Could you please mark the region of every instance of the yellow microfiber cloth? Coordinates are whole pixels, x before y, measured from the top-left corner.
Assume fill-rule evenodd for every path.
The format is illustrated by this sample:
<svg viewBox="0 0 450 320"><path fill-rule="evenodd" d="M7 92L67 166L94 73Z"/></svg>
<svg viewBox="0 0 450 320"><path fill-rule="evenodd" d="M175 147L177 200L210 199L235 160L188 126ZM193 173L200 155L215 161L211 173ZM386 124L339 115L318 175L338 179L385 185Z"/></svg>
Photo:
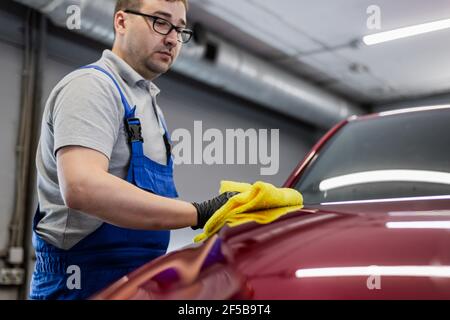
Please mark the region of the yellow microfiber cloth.
<svg viewBox="0 0 450 320"><path fill-rule="evenodd" d="M241 192L228 200L226 204L216 211L206 224L202 234L197 235L194 239L196 243L204 240L216 233L226 224L232 227L252 221L263 224L269 223L288 213L303 208L303 198L300 192L296 190L288 188L277 188L271 184L259 181L251 185L251 184L228 181L221 181L220 194L227 192Z"/></svg>

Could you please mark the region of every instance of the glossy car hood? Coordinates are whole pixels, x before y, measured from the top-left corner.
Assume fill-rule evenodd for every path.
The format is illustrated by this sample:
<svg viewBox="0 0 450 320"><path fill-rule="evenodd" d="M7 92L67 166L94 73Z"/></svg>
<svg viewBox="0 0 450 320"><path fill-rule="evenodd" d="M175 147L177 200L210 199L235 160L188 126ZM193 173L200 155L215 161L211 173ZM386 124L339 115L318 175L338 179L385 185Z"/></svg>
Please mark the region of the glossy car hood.
<svg viewBox="0 0 450 320"><path fill-rule="evenodd" d="M269 225L248 224L233 228L224 228L220 235L231 252L235 266L249 280L256 299L343 298L393 298L397 297L414 298L441 297L450 298L450 199L435 200L430 200L340 204L309 206L297 212L289 214Z"/></svg>
<svg viewBox="0 0 450 320"><path fill-rule="evenodd" d="M145 265L98 294L93 299L285 299L450 299L450 198L444 199L320 205L308 206L301 210L284 216L270 224L247 223L237 227L225 227L216 235L199 245L193 245L159 258Z"/></svg>

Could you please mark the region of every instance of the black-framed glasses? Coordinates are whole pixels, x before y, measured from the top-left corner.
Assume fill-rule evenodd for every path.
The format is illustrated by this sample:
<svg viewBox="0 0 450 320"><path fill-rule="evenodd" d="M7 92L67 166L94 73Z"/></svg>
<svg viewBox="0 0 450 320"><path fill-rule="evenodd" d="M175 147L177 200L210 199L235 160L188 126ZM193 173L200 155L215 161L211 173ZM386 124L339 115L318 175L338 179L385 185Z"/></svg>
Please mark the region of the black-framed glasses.
<svg viewBox="0 0 450 320"><path fill-rule="evenodd" d="M124 12L145 17L154 21L152 25L154 31L162 35L168 35L174 29L177 33L177 40L182 43L186 43L190 41L193 35L193 31L189 29L181 27L177 27L167 20L160 17L146 14L132 10L126 9Z"/></svg>

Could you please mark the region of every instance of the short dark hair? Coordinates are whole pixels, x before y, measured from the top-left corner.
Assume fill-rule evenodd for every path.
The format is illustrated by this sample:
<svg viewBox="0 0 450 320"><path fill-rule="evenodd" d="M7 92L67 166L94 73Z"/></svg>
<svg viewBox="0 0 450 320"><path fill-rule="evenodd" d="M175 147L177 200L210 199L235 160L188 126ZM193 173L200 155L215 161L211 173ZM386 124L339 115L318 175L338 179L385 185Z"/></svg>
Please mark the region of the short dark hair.
<svg viewBox="0 0 450 320"><path fill-rule="evenodd" d="M116 7L115 6L114 16L118 11L123 10L129 9L132 10L140 10L142 6L142 0L117 0ZM166 1L173 2L179 1L182 2L185 6L187 11L188 9L188 0L168 0Z"/></svg>
<svg viewBox="0 0 450 320"><path fill-rule="evenodd" d="M137 11L141 9L142 4L142 0L117 0L116 7L115 6L114 17L118 11L129 9L131 10L135 10Z"/></svg>

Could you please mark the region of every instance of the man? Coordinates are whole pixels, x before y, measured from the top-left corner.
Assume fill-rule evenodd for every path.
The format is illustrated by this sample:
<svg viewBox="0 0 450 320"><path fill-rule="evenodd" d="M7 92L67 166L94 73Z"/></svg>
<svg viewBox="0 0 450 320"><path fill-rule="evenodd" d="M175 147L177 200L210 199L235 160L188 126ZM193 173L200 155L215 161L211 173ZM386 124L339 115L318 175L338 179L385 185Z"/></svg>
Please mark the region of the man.
<svg viewBox="0 0 450 320"><path fill-rule="evenodd" d="M200 204L174 200L177 194L173 179L173 166L170 141L163 115L156 101L159 90L151 81L169 70L179 54L183 43L190 40L192 32L186 28L187 0L118 0L116 7L114 25L116 36L112 51L106 50L100 60L91 65L72 72L57 84L49 97L43 117L41 138L37 154L39 209L35 215L33 241L37 259L29 296L33 299L85 299L145 263L166 253L169 240L169 230L187 227L202 228L213 213L223 205L234 193L227 193Z"/></svg>

